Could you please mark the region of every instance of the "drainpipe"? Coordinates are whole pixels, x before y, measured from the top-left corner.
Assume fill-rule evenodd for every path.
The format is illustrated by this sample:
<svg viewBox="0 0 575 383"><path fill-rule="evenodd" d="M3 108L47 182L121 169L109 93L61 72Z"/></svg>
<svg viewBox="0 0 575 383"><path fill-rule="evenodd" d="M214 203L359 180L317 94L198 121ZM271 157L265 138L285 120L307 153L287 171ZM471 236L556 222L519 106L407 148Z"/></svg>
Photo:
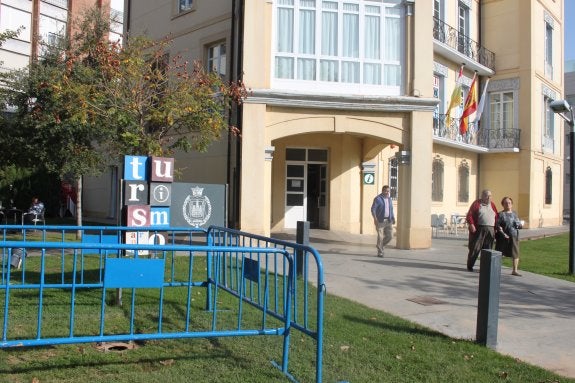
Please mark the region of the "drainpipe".
<svg viewBox="0 0 575 383"><path fill-rule="evenodd" d="M229 205L233 208L229 210L228 219L228 227L236 228L239 227L240 217L240 191L241 181L240 177L241 161L241 150L242 114L243 108L241 105L233 106L229 119L229 125L236 125L238 132L238 137L234 137L231 131L228 132L227 162L227 182L231 187L232 192L228 198ZM235 81L242 80L243 72L243 53L244 5L244 0L232 0L232 21L230 43L230 80ZM232 159L232 152L233 140L235 140L236 149L235 156L235 160ZM235 171L232 170L235 164Z"/></svg>
<svg viewBox="0 0 575 383"><path fill-rule="evenodd" d="M414 20L415 4L415 0L405 0L406 18L405 33L406 31L406 50L405 63L407 76L406 80L407 80L406 88L408 96L415 96L414 81L415 76L414 71L414 59L413 55L414 51Z"/></svg>
<svg viewBox="0 0 575 383"><path fill-rule="evenodd" d="M40 35L39 28L40 4L40 0L32 0L32 18L31 23L32 21L31 40L31 52L30 63L37 62L38 58L38 52Z"/></svg>
<svg viewBox="0 0 575 383"><path fill-rule="evenodd" d="M126 39L131 29L131 4L131 0L127 0L125 1L126 9L124 9L124 21L123 19L125 32L124 35L124 39Z"/></svg>

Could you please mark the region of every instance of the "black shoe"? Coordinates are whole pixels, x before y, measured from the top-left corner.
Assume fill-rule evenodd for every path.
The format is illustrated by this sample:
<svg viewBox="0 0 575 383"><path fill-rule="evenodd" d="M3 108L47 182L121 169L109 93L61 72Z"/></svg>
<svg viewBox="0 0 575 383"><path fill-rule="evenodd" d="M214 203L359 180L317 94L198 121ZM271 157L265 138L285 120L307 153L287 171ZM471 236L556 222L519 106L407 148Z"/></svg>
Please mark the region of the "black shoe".
<svg viewBox="0 0 575 383"><path fill-rule="evenodd" d="M378 255L376 255L380 258L383 258L384 256L384 254L382 253L378 253Z"/></svg>
<svg viewBox="0 0 575 383"><path fill-rule="evenodd" d="M471 272L475 271L473 269L473 267L469 267L468 265L467 270L467 271Z"/></svg>

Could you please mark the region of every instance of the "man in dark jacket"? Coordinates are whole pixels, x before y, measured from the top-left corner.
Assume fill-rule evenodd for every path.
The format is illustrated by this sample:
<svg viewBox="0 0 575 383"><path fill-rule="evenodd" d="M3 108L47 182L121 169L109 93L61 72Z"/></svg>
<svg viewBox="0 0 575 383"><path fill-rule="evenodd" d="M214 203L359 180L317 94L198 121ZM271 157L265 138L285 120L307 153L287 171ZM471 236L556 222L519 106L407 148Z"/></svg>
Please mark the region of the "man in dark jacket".
<svg viewBox="0 0 575 383"><path fill-rule="evenodd" d="M382 187L382 192L374 198L371 209L372 214L378 235L377 242L378 257L384 257L384 247L392 238L392 232L393 224L395 224L395 220L392 200L390 196L390 189L388 185Z"/></svg>

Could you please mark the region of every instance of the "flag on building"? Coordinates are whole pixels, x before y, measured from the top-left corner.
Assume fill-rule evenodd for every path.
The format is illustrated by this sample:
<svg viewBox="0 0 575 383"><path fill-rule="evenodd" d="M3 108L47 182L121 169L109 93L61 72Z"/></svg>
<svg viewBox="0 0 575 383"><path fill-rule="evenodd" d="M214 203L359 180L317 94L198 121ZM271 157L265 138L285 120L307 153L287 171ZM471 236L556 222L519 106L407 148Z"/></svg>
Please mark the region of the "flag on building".
<svg viewBox="0 0 575 383"><path fill-rule="evenodd" d="M455 88L453 90L448 108L446 112L446 117L445 121L446 127L448 130L451 124L452 116L453 109L460 105L462 101L462 87L463 69L464 65L461 65L458 76L456 80Z"/></svg>
<svg viewBox="0 0 575 383"><path fill-rule="evenodd" d="M485 101L486 103L488 85L491 78L487 78L486 82L485 83L483 91L478 105L477 110L475 121L476 126L479 122L484 108Z"/></svg>
<svg viewBox="0 0 575 383"><path fill-rule="evenodd" d="M469 116L477 111L477 99L476 82L477 74L475 74L472 81L465 103L463 112L460 119L459 131L461 135L467 134L469 127Z"/></svg>

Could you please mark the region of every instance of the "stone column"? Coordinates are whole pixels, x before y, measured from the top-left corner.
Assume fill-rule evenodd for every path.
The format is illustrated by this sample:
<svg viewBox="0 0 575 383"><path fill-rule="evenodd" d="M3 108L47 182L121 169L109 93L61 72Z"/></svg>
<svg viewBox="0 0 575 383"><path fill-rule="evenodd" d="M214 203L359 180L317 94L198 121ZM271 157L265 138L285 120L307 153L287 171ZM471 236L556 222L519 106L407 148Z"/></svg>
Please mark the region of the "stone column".
<svg viewBox="0 0 575 383"><path fill-rule="evenodd" d="M411 147L405 147L401 149L407 151L410 157L409 164L399 164L398 190L397 237L396 247L402 249L421 249L431 247L431 228L430 224L431 210L431 190L432 168L431 163L433 143L432 132L432 112L412 112L411 117L411 125L409 142Z"/></svg>
<svg viewBox="0 0 575 383"><path fill-rule="evenodd" d="M265 120L266 104L251 104L245 103L243 111L242 148L240 194L240 229L247 232L269 236L270 232L271 208L271 175L272 171L271 160L273 150L265 138Z"/></svg>

